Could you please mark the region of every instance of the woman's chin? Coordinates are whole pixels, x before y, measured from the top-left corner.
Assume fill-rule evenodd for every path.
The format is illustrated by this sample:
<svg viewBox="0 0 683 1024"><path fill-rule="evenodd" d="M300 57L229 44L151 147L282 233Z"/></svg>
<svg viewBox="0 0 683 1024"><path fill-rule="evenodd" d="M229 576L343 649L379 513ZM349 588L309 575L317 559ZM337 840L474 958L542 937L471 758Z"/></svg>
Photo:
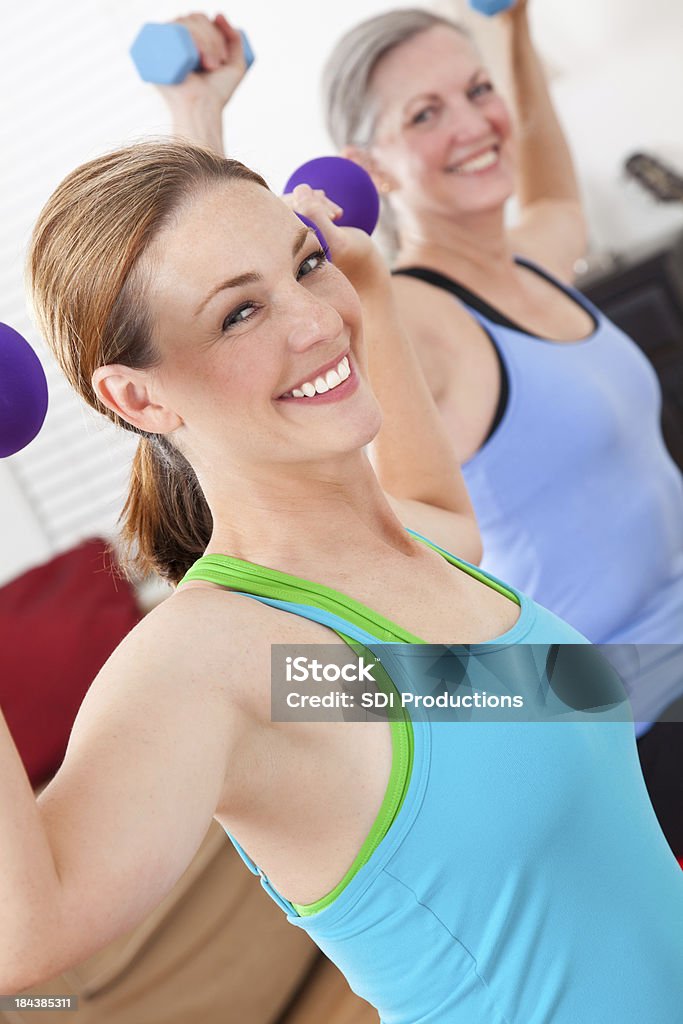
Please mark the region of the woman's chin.
<svg viewBox="0 0 683 1024"><path fill-rule="evenodd" d="M501 208L514 194L514 182L508 174L499 173L495 178L488 181L460 181L454 184L450 194L457 209L465 214L488 213Z"/></svg>
<svg viewBox="0 0 683 1024"><path fill-rule="evenodd" d="M374 406L358 412L358 416L353 416L353 420L345 424L343 438L345 449L350 451L361 449L372 443L378 434L382 424L382 414L378 404L374 402Z"/></svg>
<svg viewBox="0 0 683 1024"><path fill-rule="evenodd" d="M374 441L382 425L382 416L380 408L373 396L373 401L363 408L354 410L354 415L347 418L344 423L339 423L333 442L340 449L346 452L351 452L361 450Z"/></svg>

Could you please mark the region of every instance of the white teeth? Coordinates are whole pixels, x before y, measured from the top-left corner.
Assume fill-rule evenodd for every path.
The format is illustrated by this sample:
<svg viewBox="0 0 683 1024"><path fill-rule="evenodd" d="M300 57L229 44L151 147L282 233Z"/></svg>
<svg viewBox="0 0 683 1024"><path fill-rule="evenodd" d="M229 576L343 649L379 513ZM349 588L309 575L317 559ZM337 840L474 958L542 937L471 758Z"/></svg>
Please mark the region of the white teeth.
<svg viewBox="0 0 683 1024"><path fill-rule="evenodd" d="M344 357L335 368L327 371L324 376L318 376L314 382L306 382L291 391L291 397L299 399L305 397L310 398L317 394L323 394L338 386L350 376L351 371L348 357ZM289 394L282 397L290 397Z"/></svg>
<svg viewBox="0 0 683 1024"><path fill-rule="evenodd" d="M459 173L469 173L483 170L495 164L498 160L498 153L494 148L480 155L469 160L456 165L452 169Z"/></svg>

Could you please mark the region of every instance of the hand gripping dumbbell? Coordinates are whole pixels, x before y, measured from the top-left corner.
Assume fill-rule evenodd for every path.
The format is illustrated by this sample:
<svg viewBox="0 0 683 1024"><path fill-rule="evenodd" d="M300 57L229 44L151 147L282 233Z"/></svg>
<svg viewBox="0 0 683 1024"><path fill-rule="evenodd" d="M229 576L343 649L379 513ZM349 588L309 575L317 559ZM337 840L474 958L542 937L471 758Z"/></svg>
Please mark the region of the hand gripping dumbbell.
<svg viewBox="0 0 683 1024"><path fill-rule="evenodd" d="M495 15L513 6L515 0L470 0L470 6L480 13L490 16Z"/></svg>
<svg viewBox="0 0 683 1024"><path fill-rule="evenodd" d="M20 334L6 324L0 323L0 458L11 456L29 444L38 433L45 419L48 403L48 392L46 378L40 361L31 347Z"/></svg>
<svg viewBox="0 0 683 1024"><path fill-rule="evenodd" d="M200 70L201 64L200 54L189 31L185 26L174 23L147 23L142 28L131 46L130 54L142 79L147 82L166 85L182 83L189 73ZM247 69L253 64L255 57L245 32L239 29Z"/></svg>
<svg viewBox="0 0 683 1024"><path fill-rule="evenodd" d="M292 192L297 185L306 184L315 189L320 189L343 209L343 214L334 222L340 226L359 227L371 235L376 225L379 215L379 196L370 175L359 165L345 158L334 156L315 158L303 164L289 177L284 189L284 193ZM327 250L325 239L317 226L307 218L299 214L300 219L314 230L323 248Z"/></svg>

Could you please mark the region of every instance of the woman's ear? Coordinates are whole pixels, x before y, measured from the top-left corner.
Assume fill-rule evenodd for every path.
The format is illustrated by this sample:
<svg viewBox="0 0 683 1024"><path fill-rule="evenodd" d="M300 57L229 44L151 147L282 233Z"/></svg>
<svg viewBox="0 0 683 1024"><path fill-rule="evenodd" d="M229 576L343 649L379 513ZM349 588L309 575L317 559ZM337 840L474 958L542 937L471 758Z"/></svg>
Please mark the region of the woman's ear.
<svg viewBox="0 0 683 1024"><path fill-rule="evenodd" d="M111 364L95 369L91 380L92 386L100 402L127 422L148 433L169 433L183 423L182 418L171 409L154 400L152 384L149 370L136 369L120 364Z"/></svg>
<svg viewBox="0 0 683 1024"><path fill-rule="evenodd" d="M371 177L379 193L384 196L397 188L397 184L390 174L385 171L367 149L353 145L345 145L341 151L341 156L354 162L365 169Z"/></svg>

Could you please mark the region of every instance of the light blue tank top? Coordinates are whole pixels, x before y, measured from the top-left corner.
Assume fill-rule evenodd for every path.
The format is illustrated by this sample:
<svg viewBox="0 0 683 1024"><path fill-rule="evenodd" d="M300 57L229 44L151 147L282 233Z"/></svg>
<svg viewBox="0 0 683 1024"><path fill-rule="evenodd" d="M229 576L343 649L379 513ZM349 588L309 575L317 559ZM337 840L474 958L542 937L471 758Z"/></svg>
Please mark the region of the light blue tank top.
<svg viewBox="0 0 683 1024"><path fill-rule="evenodd" d="M654 368L634 342L575 289L566 288L528 260L518 261L568 294L594 318L594 331L583 340L558 343L523 331L452 281L459 300L489 335L505 367L509 391L503 415L492 435L462 467L483 540L482 568L495 573L565 620L593 642L603 644L683 645L683 477L665 447L660 427L661 395ZM683 692L683 666L680 651L642 648L635 657L638 667L627 680L637 718L654 719Z"/></svg>
<svg viewBox="0 0 683 1024"><path fill-rule="evenodd" d="M652 1024L680 1024L683 1001L683 876L655 819L642 779L627 704L622 715L573 712L563 722L442 722L426 710L412 716L413 766L404 800L389 829L366 863L328 907L302 918L235 842L244 859L294 926L304 929L347 978L353 990L377 1008L383 1024ZM510 631L486 644L468 645L486 673L486 657L507 657L516 688L532 702L540 700L535 658L540 645L587 643L579 634L542 607L518 593L520 616ZM262 594L254 599L323 624L374 651L389 651L383 662L399 692L408 688L426 648L410 644L383 646L382 629L372 630L372 611L364 607L368 629L315 604L268 598Z"/></svg>

